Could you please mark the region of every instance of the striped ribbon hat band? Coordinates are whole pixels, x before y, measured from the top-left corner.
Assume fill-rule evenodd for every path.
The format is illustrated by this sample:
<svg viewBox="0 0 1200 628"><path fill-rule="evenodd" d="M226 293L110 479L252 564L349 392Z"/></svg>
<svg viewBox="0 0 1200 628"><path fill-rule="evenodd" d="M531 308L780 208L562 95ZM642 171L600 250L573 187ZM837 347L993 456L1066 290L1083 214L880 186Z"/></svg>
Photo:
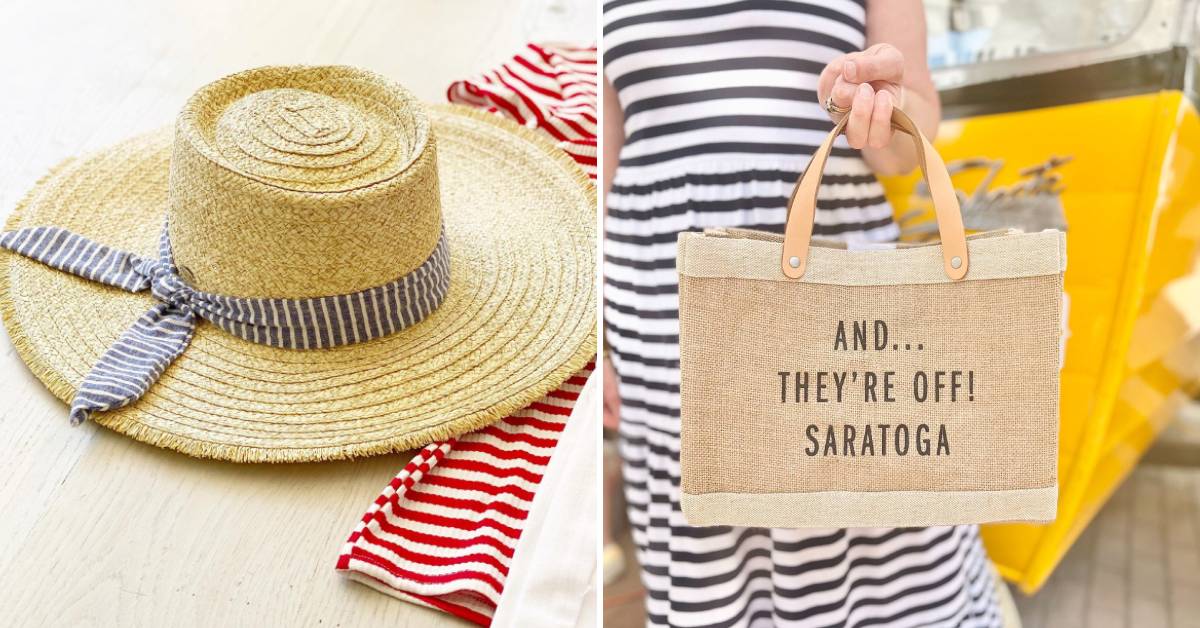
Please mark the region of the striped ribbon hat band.
<svg viewBox="0 0 1200 628"><path fill-rule="evenodd" d="M123 407L143 396L166 369L190 344L198 317L208 320L229 333L252 342L285 349L319 349L357 343L388 335L420 322L440 305L450 285L449 254L444 231L430 256L414 270L389 283L354 293L301 299L249 298L213 294L193 289L180 276L173 259L168 230L163 227L157 258L147 259L100 244L60 227L38 226L0 233L0 247L79 277L136 293L148 290L158 302L136 320L94 364L71 400L70 422L80 425L95 412Z"/></svg>

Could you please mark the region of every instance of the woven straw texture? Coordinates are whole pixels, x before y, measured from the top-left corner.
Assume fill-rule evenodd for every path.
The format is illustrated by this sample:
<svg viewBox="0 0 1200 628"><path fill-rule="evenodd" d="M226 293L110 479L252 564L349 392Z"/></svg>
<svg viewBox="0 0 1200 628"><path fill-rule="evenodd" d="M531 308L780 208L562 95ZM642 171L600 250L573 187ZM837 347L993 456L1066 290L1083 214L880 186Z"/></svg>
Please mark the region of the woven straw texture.
<svg viewBox="0 0 1200 628"><path fill-rule="evenodd" d="M167 211L181 273L199 288L238 296L299 297L344 293L384 283L409 271L429 255L443 220L451 252L451 287L441 307L416 326L374 341L327 350L283 350L246 342L202 322L191 345L138 403L96 416L96 422L143 441L196 456L241 461L291 462L355 457L408 449L477 429L522 408L557 386L594 356L594 189L581 168L537 134L500 118L453 106L422 107L398 86L365 71L342 67L262 68L223 79L194 95L175 127L137 137L90 156L66 161L39 182L9 218L6 229L56 224L108 245L151 256ZM55 395L67 401L96 359L152 302L148 296L123 293L10 254L0 275L0 304L5 324L22 358Z"/></svg>
<svg viewBox="0 0 1200 628"><path fill-rule="evenodd" d="M935 491L995 491L1054 487L1057 482L1057 423L1060 316L1062 280L1058 247L1048 249L1047 274L1015 278L887 285L837 285L802 281L680 276L682 387L682 489L685 494L768 494L829 492L827 521L844 525L836 492ZM914 373L926 372L931 396L936 371L964 371L954 402L947 387L940 401L918 401L914 392ZM884 401L880 378L874 401L866 401L865 374L894 371L892 401ZM848 342L853 344L852 325L867 321L867 349L834 349L837 328L844 323ZM691 241L686 255L720 257L726 254L717 237ZM809 401L796 402L795 373L809 373ZM929 425L930 455L919 455L916 428ZM949 455L936 455L939 427L944 424L949 441ZM906 426L906 455L897 455L895 434L899 425ZM886 346L876 351L875 320L887 325ZM816 375L825 371L824 401L816 401ZM840 403L831 373L847 374ZM890 251L839 251L843 255L877 257ZM874 445L868 456L862 449L865 430L872 430ZM853 456L846 449L846 426L854 427ZM832 425L836 454L826 448L827 430ZM903 520L871 521L871 525L908 525ZM709 258L700 267L712 269L724 263ZM973 391L966 387L967 370L974 372ZM992 504L988 513L1004 513L1003 504ZM821 525L809 512L803 525ZM779 248L770 260L777 276ZM809 439L809 425L815 425L816 445ZM779 372L789 372L786 393ZM878 426L889 425L885 438Z"/></svg>
<svg viewBox="0 0 1200 628"><path fill-rule="evenodd" d="M423 263L436 244L441 223L436 147L427 118L413 96L378 75L350 67L268 67L247 71L215 82L199 90L186 104L177 122L167 205L176 264L190 271L192 286L202 290L245 297L308 297L350 293L386 283Z"/></svg>
<svg viewBox="0 0 1200 628"><path fill-rule="evenodd" d="M679 239L679 274L695 277L721 277L845 285L881 285L943 283L951 281L941 269L941 251L936 245L896 244L894 249L866 250L847 250L845 243L813 240L810 252L810 267L800 279L792 280L778 272L779 244L783 238L777 234L760 232L753 234L747 230L712 230L712 233L682 233ZM970 276L972 280L1012 278L1057 274L1065 270L1065 239L1063 233L1050 231L1027 234L996 231L969 236L972 266ZM698 248L703 250L699 255L687 254Z"/></svg>
<svg viewBox="0 0 1200 628"><path fill-rule="evenodd" d="M681 494L681 507L689 524L697 526L718 525L734 525L746 527L823 527L905 526L922 527L992 522L1014 522L1053 521L1057 511L1057 485L1042 488L981 491L842 491L787 493L721 493Z"/></svg>

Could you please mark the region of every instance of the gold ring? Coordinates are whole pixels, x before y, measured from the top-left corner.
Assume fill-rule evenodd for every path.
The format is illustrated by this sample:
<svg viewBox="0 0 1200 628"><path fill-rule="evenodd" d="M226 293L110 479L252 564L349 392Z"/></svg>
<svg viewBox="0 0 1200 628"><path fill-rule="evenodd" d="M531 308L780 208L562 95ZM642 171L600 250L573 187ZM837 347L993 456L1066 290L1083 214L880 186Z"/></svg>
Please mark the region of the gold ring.
<svg viewBox="0 0 1200 628"><path fill-rule="evenodd" d="M852 109L849 107L842 107L836 104L832 100L832 94L826 97L825 108L830 114L839 114L837 115L845 114Z"/></svg>

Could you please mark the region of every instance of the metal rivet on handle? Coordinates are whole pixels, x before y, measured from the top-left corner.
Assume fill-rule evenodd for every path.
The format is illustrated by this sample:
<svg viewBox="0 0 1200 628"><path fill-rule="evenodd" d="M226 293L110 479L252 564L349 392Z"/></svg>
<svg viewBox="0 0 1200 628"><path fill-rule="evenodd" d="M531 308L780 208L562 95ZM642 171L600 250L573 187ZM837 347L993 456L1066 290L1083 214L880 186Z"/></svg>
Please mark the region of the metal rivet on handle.
<svg viewBox="0 0 1200 628"><path fill-rule="evenodd" d="M960 257L956 256L951 259L951 264L952 268L957 269L961 267L962 261Z"/></svg>
<svg viewBox="0 0 1200 628"><path fill-rule="evenodd" d="M797 256L793 256L789 258L789 265L793 268L799 268L800 264L800 260Z"/></svg>

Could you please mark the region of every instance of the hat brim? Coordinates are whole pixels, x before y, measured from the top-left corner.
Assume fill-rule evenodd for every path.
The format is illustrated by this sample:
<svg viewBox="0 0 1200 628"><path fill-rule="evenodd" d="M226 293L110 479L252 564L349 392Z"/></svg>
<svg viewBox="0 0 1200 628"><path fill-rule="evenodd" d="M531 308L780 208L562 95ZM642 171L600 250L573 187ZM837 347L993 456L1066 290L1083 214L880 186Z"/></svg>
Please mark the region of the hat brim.
<svg viewBox="0 0 1200 628"><path fill-rule="evenodd" d="M451 254L451 287L442 305L425 320L396 334L364 343L323 350L278 349L241 340L201 321L191 344L142 398L122 409L96 414L93 421L144 442L196 456L244 462L295 462L351 458L409 449L478 429L532 403L561 384L595 355L595 190L585 173L564 153L534 132L499 117L458 106L428 107L437 138L444 221ZM154 252L167 200L172 134L166 129L131 139L87 157L67 160L38 183L10 216L6 229L44 225L65 227L97 241L149 257ZM89 369L126 328L154 302L149 295L128 293L79 278L11 254L0 274L0 312L19 355L56 396L68 402Z"/></svg>

